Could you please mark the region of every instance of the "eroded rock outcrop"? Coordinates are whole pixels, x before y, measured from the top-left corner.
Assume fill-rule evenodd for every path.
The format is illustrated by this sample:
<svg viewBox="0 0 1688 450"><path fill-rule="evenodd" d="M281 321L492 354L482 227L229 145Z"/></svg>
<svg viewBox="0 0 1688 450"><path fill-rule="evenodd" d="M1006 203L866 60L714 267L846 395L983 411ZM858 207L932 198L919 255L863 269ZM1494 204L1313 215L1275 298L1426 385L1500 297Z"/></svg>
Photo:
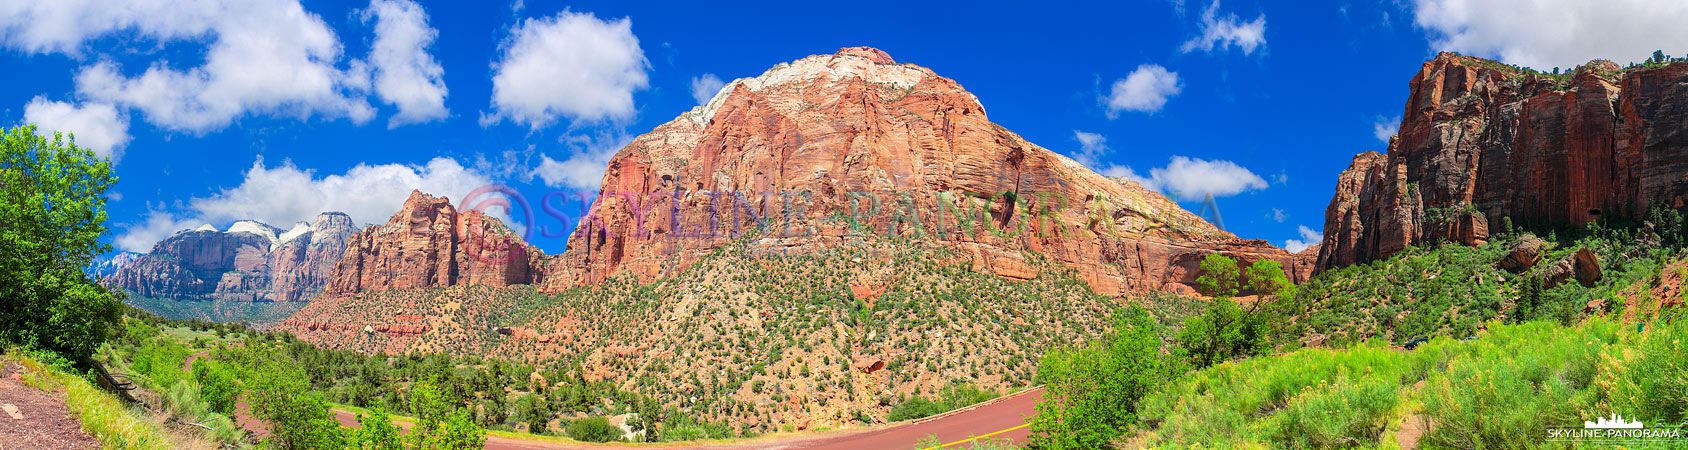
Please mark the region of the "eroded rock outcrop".
<svg viewBox="0 0 1688 450"><path fill-rule="evenodd" d="M1410 245L1440 242L1480 243L1508 220L1519 228L1642 218L1652 203L1684 208L1688 201L1688 95L1688 63L1624 70L1607 61L1594 61L1562 76L1539 74L1482 59L1444 53L1425 63L1409 83L1411 90L1398 135L1390 141L1387 154L1361 153L1341 176L1327 212L1324 242L1316 265L1321 270L1389 257Z"/></svg>
<svg viewBox="0 0 1688 450"><path fill-rule="evenodd" d="M350 239L325 291L328 295L344 295L372 291L478 284L499 287L517 284L538 284L543 273L545 254L527 243L496 219L488 217L477 210L458 211L445 197L437 197L413 191L400 210L385 224L370 226Z"/></svg>
<svg viewBox="0 0 1688 450"><path fill-rule="evenodd" d="M351 219L341 212L319 214L312 223L300 222L288 231L252 221L235 222L228 230L216 230L208 225L178 233L157 243L149 254L133 257L117 271L104 279L104 283L145 297L197 301L305 301L322 291L333 268L343 254L347 240L355 233Z"/></svg>
<svg viewBox="0 0 1688 450"><path fill-rule="evenodd" d="M595 283L622 272L647 280L671 276L722 245L744 237L758 251L784 255L834 248L867 234L946 242L972 256L975 270L1016 279L1037 276L1026 255L1041 255L1072 269L1098 291L1107 294L1154 290L1188 291L1203 255L1220 251L1247 261L1271 259L1283 262L1292 280L1301 281L1311 270L1311 258L1299 258L1262 241L1240 239L1213 226L1163 196L1127 180L1104 177L1066 157L1035 145L989 120L979 100L955 82L920 66L898 63L879 49L860 47L781 64L759 76L729 82L712 100L633 140L610 160L598 199L570 237L567 250L546 277L551 288Z"/></svg>

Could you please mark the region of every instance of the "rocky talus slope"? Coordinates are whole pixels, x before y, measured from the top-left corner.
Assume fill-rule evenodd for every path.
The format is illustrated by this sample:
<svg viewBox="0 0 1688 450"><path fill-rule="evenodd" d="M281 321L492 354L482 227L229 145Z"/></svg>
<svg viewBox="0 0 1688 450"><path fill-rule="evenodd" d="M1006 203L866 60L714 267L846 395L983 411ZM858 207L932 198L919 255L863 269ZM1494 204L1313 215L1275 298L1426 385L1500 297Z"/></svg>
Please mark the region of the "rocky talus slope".
<svg viewBox="0 0 1688 450"><path fill-rule="evenodd" d="M1507 220L1521 228L1642 219L1652 205L1688 207L1688 90L1688 62L1624 69L1608 61L1593 61L1564 75L1543 74L1477 58L1444 53L1425 63L1409 83L1411 90L1397 137L1392 139L1385 154L1361 153L1341 176L1326 215L1325 235L1317 261L1319 271L1393 256L1410 245L1447 241L1478 245Z"/></svg>
<svg viewBox="0 0 1688 450"><path fill-rule="evenodd" d="M346 244L355 231L351 219L343 213L331 212L318 215L311 223L300 222L288 231L253 221L236 222L226 230L217 230L208 225L178 233L157 243L149 254L132 257L118 270L101 282L147 298L189 301L251 302L292 302L308 300L322 291L334 266L345 252Z"/></svg>

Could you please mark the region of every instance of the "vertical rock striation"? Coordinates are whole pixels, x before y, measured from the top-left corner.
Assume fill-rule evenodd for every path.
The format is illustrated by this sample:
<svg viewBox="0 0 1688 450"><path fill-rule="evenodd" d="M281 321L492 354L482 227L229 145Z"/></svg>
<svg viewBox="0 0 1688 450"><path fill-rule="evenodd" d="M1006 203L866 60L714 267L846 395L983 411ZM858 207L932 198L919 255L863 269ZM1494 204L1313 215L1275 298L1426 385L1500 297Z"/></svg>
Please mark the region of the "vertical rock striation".
<svg viewBox="0 0 1688 450"><path fill-rule="evenodd" d="M479 284L500 287L516 284L538 284L543 271L545 254L527 243L496 219L490 218L475 210L458 212L445 197L436 197L414 190L400 210L385 224L371 226L349 238L325 291L331 295L355 294L362 291L452 286L462 284Z"/></svg>
<svg viewBox="0 0 1688 450"><path fill-rule="evenodd" d="M1201 257L1218 251L1249 260L1280 260L1297 282L1311 271L1311 262L1259 241L1243 240L1212 226L1165 197L1127 180L1106 178L1064 156L1038 146L989 120L978 99L955 82L920 66L898 63L878 49L858 47L778 65L758 77L733 80L708 102L635 139L610 159L598 199L570 237L567 249L547 276L550 288L594 283L623 272L647 280L674 275L716 248L744 237L760 252L799 254L835 247L866 234L945 241L971 254L975 270L1015 278L1032 277L1027 254L1042 255L1074 270L1097 291L1107 294L1154 290L1188 291Z"/></svg>
<svg viewBox="0 0 1688 450"><path fill-rule="evenodd" d="M1387 155L1361 153L1341 176L1327 212L1324 241L1316 263L1319 271L1388 257L1411 245L1448 241L1469 244L1481 243L1507 219L1520 228L1642 218L1653 203L1682 208L1688 200L1688 63L1624 70L1609 61L1593 61L1561 77L1536 73L1477 58L1444 53L1425 63L1409 83L1411 90L1398 135L1389 143Z"/></svg>
<svg viewBox="0 0 1688 450"><path fill-rule="evenodd" d="M101 281L106 284L146 297L192 301L277 302L305 301L322 291L331 271L343 253L347 240L355 232L350 218L342 213L330 212L318 215L311 223L299 223L287 231L252 221L237 222L227 230L219 231L208 225L178 233L157 243L150 253L133 257L116 272Z"/></svg>

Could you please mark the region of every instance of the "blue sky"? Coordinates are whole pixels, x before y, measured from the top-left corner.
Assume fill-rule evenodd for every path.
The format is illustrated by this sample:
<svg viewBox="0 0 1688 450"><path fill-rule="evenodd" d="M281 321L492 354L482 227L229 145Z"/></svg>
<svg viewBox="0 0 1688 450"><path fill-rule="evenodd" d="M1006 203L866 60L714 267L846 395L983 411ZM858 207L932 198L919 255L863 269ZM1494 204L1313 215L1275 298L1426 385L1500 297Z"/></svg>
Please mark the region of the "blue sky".
<svg viewBox="0 0 1688 450"><path fill-rule="evenodd" d="M1572 66L1599 56L1621 62L1645 59L1656 48L1678 57L1688 50L1687 6L1671 1L1581 2L1406 0L1367 2L1150 1L1073 4L1064 2L999 4L746 2L727 8L706 2L469 2L237 0L186 3L140 0L118 4L69 0L0 5L0 55L7 81L0 86L0 124L30 121L78 134L80 141L116 158L120 179L109 205L115 246L142 251L175 230L251 217L285 228L322 210L344 210L361 224L384 222L413 187L458 198L480 183L508 183L534 203L550 190L593 190L606 160L621 144L694 106L722 81L755 76L773 65L850 46L872 46L956 80L980 98L993 121L1108 174L1130 173L1165 191L1214 192L1230 232L1282 246L1316 240L1336 176L1359 151L1381 150L1407 99L1407 82L1437 50L1452 50L1545 69ZM534 243L549 253L561 252L564 239L534 234ZM542 218L538 224L559 235L566 225Z"/></svg>

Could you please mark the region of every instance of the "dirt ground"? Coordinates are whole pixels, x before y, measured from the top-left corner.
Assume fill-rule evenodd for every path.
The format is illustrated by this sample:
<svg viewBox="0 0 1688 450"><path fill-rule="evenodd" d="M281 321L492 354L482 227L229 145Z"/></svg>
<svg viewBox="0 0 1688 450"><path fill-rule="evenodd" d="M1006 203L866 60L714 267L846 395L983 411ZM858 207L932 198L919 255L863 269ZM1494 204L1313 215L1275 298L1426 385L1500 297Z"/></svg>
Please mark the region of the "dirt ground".
<svg viewBox="0 0 1688 450"><path fill-rule="evenodd" d="M9 362L3 362L4 367L0 367L0 450L42 450L97 449L100 443L82 431L79 421L71 417L62 394L39 390L23 383L21 379L22 368Z"/></svg>

